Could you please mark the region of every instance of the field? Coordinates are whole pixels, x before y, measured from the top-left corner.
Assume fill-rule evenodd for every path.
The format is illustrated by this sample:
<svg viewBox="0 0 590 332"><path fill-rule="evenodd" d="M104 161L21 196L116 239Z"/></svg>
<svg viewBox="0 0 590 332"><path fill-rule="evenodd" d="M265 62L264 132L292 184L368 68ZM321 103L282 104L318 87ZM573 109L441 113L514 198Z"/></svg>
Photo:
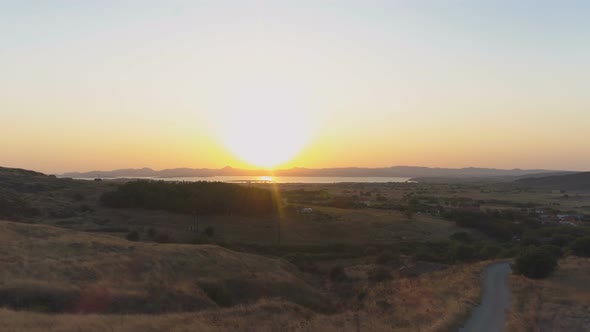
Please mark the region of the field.
<svg viewBox="0 0 590 332"><path fill-rule="evenodd" d="M519 276L512 276L510 282L514 297L513 307L506 327L508 331L587 331L590 327L590 285L587 280L590 273L590 258L569 257L560 261L559 270L552 276L545 280L532 280Z"/></svg>
<svg viewBox="0 0 590 332"><path fill-rule="evenodd" d="M390 329L402 331L425 330L442 330L456 325L479 296L479 274L485 263L440 267L422 275L404 276L392 270L387 270L389 275L381 281L369 281L369 275L375 267L372 263L355 264L346 268L347 280L339 283L329 281L321 287L314 287L291 265L281 260L233 252L215 246L203 245L152 244L132 243L107 235L87 234L50 227L0 221L1 252L3 257L0 290L4 304L35 312L0 310L0 320L8 331L102 331L106 330L125 331L185 331L197 329L205 331L240 330L275 330L302 331L322 329L327 331L364 329L379 330ZM119 311L134 315L116 315ZM19 303L5 303L17 298Z"/></svg>
<svg viewBox="0 0 590 332"><path fill-rule="evenodd" d="M511 258L529 246L538 246L569 255L571 241L590 234L587 224L590 192L527 188L513 182L423 183L246 184L221 187L240 193L261 192L278 202L275 210L252 214L242 208L214 213L179 213L177 209L191 207L189 199L208 200L207 190L188 191L187 199L174 190L175 197L151 195L159 188L177 189L167 185L139 193L150 198L149 204L132 196L120 196L138 206L121 208L116 198L107 205L102 195L128 187L125 180L86 181L57 178L24 170L0 169L0 248L0 308L0 319L9 331L158 331L162 330L243 331L356 331L360 330L445 331L458 328L480 297L480 274L488 263L500 258ZM576 304L586 299L585 290L575 291L581 281L572 279L583 272L575 268L578 261L571 257L561 261L561 268L548 282L568 281L569 293L562 290L543 295L549 288L537 289L538 283L519 277L512 278L516 294L521 297L509 323L517 329L527 322L548 326L552 320L544 316L526 317L534 311L563 313L563 324L580 324L573 318L584 314ZM576 225L561 225L556 217L562 213L576 218ZM554 300L561 291L571 297Z"/></svg>

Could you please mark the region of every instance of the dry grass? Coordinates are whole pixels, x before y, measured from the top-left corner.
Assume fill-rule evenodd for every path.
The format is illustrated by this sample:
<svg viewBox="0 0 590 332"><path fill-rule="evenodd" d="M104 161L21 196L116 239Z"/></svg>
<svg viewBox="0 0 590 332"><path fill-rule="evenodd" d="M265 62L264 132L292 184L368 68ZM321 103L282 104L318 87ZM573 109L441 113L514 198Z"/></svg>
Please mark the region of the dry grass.
<svg viewBox="0 0 590 332"><path fill-rule="evenodd" d="M0 222L0 303L15 307L32 308L43 311L82 311L101 312L101 306L116 312L151 312L200 310L225 305L250 302L265 297L280 297L315 308L323 305L324 300L320 294L301 278L297 269L285 261L232 251L211 245L184 245L129 242L112 236L85 233L45 226Z"/></svg>
<svg viewBox="0 0 590 332"><path fill-rule="evenodd" d="M360 278L350 284L336 285L326 284L322 292L314 290L299 278L292 266L281 261L253 255L240 254L212 246L158 245L126 242L109 236L80 233L43 226L1 222L0 227L0 267L0 288L7 289L20 283L21 287L45 288L65 292L74 290L100 301L100 291L106 289L111 294L135 293L143 295L142 299L157 303L166 297L150 297L145 292L156 284L165 286L164 291L174 290L193 295L195 301L202 300L203 305L192 312L123 315L119 314L90 314L56 313L52 314L0 309L0 320L4 331L245 331L444 331L448 330L465 316L478 299L480 292L480 274L486 263L457 266L411 278L402 278L393 270L391 281L376 283ZM259 296L228 308L220 308L206 298L195 285L202 280L235 280L260 281L264 283L244 284ZM335 314L323 314L295 303L299 299L293 293L320 300L322 293L335 293L347 288L352 295L341 299ZM363 265L357 269L371 269L375 266Z"/></svg>
<svg viewBox="0 0 590 332"><path fill-rule="evenodd" d="M590 331L590 283L588 282L590 274L590 258L567 257L560 262L558 271L548 279L542 280L533 280L520 276L511 276L510 283L514 296L513 305L507 321L506 330L522 332L529 331Z"/></svg>

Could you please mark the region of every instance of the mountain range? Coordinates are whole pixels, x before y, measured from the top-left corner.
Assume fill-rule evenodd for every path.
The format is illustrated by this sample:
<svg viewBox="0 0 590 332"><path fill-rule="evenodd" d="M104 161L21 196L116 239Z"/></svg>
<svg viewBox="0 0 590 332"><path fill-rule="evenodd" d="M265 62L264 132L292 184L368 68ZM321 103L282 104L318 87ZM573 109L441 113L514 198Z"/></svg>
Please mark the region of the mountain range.
<svg viewBox="0 0 590 332"><path fill-rule="evenodd" d="M436 168L413 166L397 166L378 168L347 167L341 168L302 168L298 167L286 169L280 169L271 171L259 169L241 169L228 166L220 169L198 168L178 168L159 170L154 170L150 168L130 169L122 169L107 171L73 172L64 173L58 176L77 178L133 178L144 177L157 178L190 177L233 176L266 176L270 175L278 176L325 177L406 177L410 178L419 177L479 178L492 177L514 177L538 174L553 175L571 173L566 171L535 169L503 169L470 167L464 168Z"/></svg>

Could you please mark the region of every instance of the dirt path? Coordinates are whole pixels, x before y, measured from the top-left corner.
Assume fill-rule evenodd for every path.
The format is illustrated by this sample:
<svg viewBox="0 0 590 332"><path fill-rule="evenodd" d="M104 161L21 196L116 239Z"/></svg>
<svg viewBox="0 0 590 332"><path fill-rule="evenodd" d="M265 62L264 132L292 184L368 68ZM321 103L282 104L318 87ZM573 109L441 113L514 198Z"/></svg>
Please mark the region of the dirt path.
<svg viewBox="0 0 590 332"><path fill-rule="evenodd" d="M494 332L503 331L506 310L510 307L511 293L508 286L508 276L511 271L510 262L501 262L490 265L484 270L484 289L481 304L473 310L471 316L464 326L458 332Z"/></svg>

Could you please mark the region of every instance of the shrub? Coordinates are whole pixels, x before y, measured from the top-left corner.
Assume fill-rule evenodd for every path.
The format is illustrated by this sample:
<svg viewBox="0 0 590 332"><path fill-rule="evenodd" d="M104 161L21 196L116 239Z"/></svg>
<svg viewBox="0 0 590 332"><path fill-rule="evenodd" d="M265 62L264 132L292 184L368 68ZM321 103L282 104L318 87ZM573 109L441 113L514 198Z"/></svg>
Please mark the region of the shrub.
<svg viewBox="0 0 590 332"><path fill-rule="evenodd" d="M333 281L340 282L345 281L349 278L348 277L344 271L343 267L338 265L333 267L330 272L330 279Z"/></svg>
<svg viewBox="0 0 590 332"><path fill-rule="evenodd" d="M376 247L372 246L369 246L365 248L364 253L365 256L373 256L377 254L378 253L378 249Z"/></svg>
<svg viewBox="0 0 590 332"><path fill-rule="evenodd" d="M378 264L397 263L399 259L399 255L394 254L392 251L383 251L376 259L376 263Z"/></svg>
<svg viewBox="0 0 590 332"><path fill-rule="evenodd" d="M206 226L205 232L204 230L205 235L209 237L213 237L214 235L214 228L210 226L208 226L207 228Z"/></svg>
<svg viewBox="0 0 590 332"><path fill-rule="evenodd" d="M574 255L584 257L590 257L590 237L584 237L576 239L573 243L572 242L571 249Z"/></svg>
<svg viewBox="0 0 590 332"><path fill-rule="evenodd" d="M493 259L497 258L500 254L502 249L498 246L494 245L487 245L483 247L482 247L480 251L479 252L479 257L482 259Z"/></svg>
<svg viewBox="0 0 590 332"><path fill-rule="evenodd" d="M403 209L403 213L406 218L411 220L412 218L413 220L414 215L414 211L412 209L408 208L407 207L404 211Z"/></svg>
<svg viewBox="0 0 590 332"><path fill-rule="evenodd" d="M222 307L226 307L231 306L233 301L232 298L231 293L228 288L224 285L216 283L202 283L200 286L205 293L206 293L208 297L218 305Z"/></svg>
<svg viewBox="0 0 590 332"><path fill-rule="evenodd" d="M468 243L472 242L472 240L468 233L464 232L454 232L450 237L450 239L454 241Z"/></svg>
<svg viewBox="0 0 590 332"><path fill-rule="evenodd" d="M563 256L563 254L561 248L558 246L547 244L540 246L540 248L544 250L545 250L550 253L555 257L559 259L559 258Z"/></svg>
<svg viewBox="0 0 590 332"><path fill-rule="evenodd" d="M468 245L461 243L453 245L450 249L449 256L449 257L451 261L468 261L473 259L474 258L475 250L473 246Z"/></svg>
<svg viewBox="0 0 590 332"><path fill-rule="evenodd" d="M81 193L76 193L73 195L73 199L76 201L81 202L79 201L83 201L85 200L85 196Z"/></svg>
<svg viewBox="0 0 590 332"><path fill-rule="evenodd" d="M499 256L501 258L512 258L518 255L518 250L515 248L505 248L500 251Z"/></svg>
<svg viewBox="0 0 590 332"><path fill-rule="evenodd" d="M283 258L287 260L296 266L302 271L314 271L317 269L312 258L309 254L297 253L293 253L291 254L285 255Z"/></svg>
<svg viewBox="0 0 590 332"><path fill-rule="evenodd" d="M383 267L378 267L376 268L370 272L369 276L369 280L373 281L374 282L382 282L387 280L391 280L392 278L391 274L389 270Z"/></svg>
<svg viewBox="0 0 590 332"><path fill-rule="evenodd" d="M136 231L132 231L127 234L126 239L130 241L139 241L139 239L140 237L138 232Z"/></svg>
<svg viewBox="0 0 590 332"><path fill-rule="evenodd" d="M535 279L546 278L554 272L557 267L557 258L550 252L543 248L531 247L522 251L516 259L513 269L514 273L523 275L529 278Z"/></svg>
<svg viewBox="0 0 590 332"><path fill-rule="evenodd" d="M94 210L89 206L90 205L84 204L79 207L79 211L84 213L85 212L91 212Z"/></svg>
<svg viewBox="0 0 590 332"><path fill-rule="evenodd" d="M552 236L551 240L551 244L561 247L563 247L570 243L574 240L574 236L573 236L566 234L557 234Z"/></svg>
<svg viewBox="0 0 590 332"><path fill-rule="evenodd" d="M148 232L147 232L150 238L154 238L157 232L156 231L153 227L152 227L148 229Z"/></svg>
<svg viewBox="0 0 590 332"><path fill-rule="evenodd" d="M157 233L154 237L154 241L158 243L171 243L172 241L171 237L168 234L164 233Z"/></svg>

